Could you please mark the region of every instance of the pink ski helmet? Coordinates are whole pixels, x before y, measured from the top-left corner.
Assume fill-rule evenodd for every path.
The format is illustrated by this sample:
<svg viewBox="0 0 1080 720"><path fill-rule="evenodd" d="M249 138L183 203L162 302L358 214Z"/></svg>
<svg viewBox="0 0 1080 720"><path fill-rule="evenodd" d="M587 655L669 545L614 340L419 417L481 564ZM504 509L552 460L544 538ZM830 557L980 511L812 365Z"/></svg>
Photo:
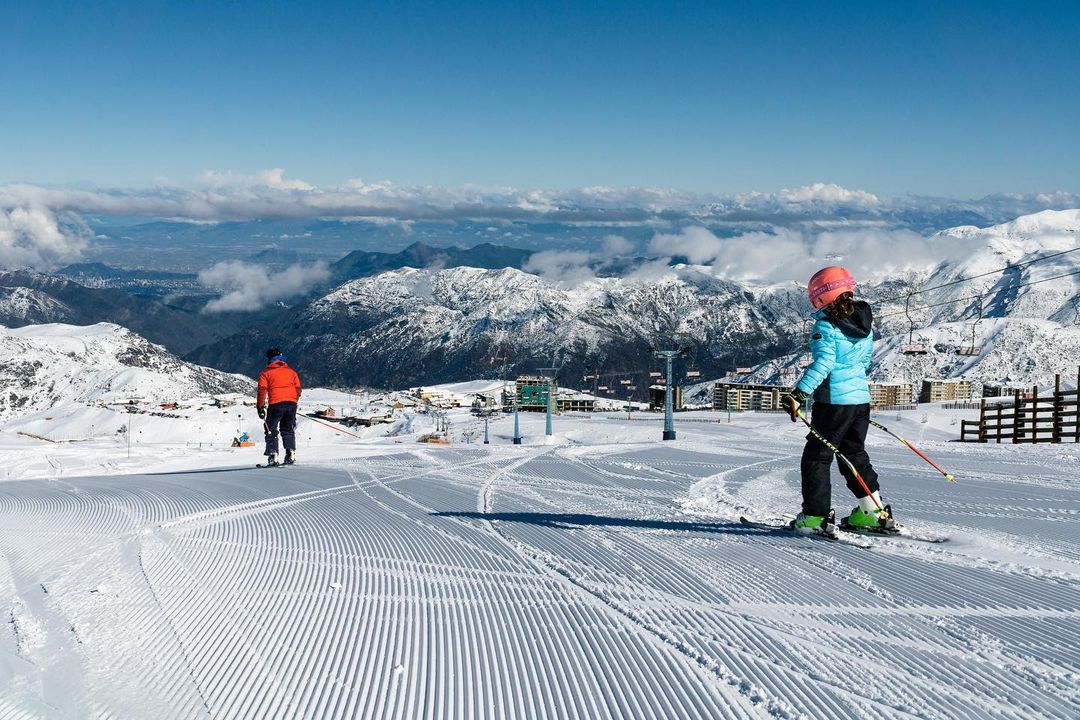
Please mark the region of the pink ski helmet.
<svg viewBox="0 0 1080 720"><path fill-rule="evenodd" d="M829 266L820 270L813 275L808 284L808 293L810 302L814 308L819 309L829 305L846 292L853 292L856 286L856 282L853 276L843 267L835 266Z"/></svg>

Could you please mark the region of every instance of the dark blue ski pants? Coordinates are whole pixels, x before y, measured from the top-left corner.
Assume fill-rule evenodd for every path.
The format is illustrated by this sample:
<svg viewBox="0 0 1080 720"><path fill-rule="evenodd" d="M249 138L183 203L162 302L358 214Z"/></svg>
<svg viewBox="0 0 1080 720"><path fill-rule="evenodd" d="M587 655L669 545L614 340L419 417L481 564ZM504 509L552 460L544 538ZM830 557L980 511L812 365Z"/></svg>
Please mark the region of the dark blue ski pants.
<svg viewBox="0 0 1080 720"><path fill-rule="evenodd" d="M293 402L279 402L268 406L264 423L266 450L265 455L277 454L278 447L279 425L281 440L287 453L293 453L296 448L295 435L297 403Z"/></svg>

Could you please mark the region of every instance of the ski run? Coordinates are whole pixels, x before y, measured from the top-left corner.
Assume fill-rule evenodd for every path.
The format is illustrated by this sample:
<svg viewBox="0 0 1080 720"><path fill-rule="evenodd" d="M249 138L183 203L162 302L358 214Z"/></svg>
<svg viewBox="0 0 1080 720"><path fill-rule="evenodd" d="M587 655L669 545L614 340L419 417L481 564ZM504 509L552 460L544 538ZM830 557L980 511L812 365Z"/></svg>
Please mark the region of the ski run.
<svg viewBox="0 0 1080 720"><path fill-rule="evenodd" d="M887 416L887 421L957 475L951 484L886 435L870 437L885 496L907 529L949 540L938 544L859 535L855 544L743 528L738 517L777 518L798 510L801 433L781 415L743 414L728 425L709 412L679 415L679 440L662 444L656 416L560 416L554 446L542 445L543 416L522 417L525 445L511 445L512 417L492 422L492 444L421 445L409 434L430 431L430 418L416 414L396 438L373 432L360 441L306 424L296 466L257 471L258 449L138 452L128 461L120 448L95 448L100 465L86 459L86 447L5 440L2 459L23 474L0 485L0 594L9 617L0 634L0 718L142 717L483 718L1074 718L1080 716L1080 453L1077 446L958 445L948 414ZM832 500L840 518L854 505L837 479Z"/></svg>

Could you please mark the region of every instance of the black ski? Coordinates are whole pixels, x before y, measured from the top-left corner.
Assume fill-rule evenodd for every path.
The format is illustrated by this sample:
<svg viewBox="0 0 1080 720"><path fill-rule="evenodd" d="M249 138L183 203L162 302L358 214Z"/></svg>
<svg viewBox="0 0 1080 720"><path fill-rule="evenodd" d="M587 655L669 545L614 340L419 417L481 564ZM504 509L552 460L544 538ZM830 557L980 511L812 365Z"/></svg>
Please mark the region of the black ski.
<svg viewBox="0 0 1080 720"><path fill-rule="evenodd" d="M831 531L819 533L796 533L790 522L772 521L763 522L754 520L746 516L740 516L740 521L744 526L761 530L789 534L796 537L804 537L833 542L839 542L863 548L872 548L873 544L862 540L848 533L836 531L834 524Z"/></svg>
<svg viewBox="0 0 1080 720"><path fill-rule="evenodd" d="M846 517L840 523L839 527L843 532L873 537L894 538L936 544L948 542L949 536L938 536L915 533L902 526L898 528L871 528L851 525L846 522Z"/></svg>

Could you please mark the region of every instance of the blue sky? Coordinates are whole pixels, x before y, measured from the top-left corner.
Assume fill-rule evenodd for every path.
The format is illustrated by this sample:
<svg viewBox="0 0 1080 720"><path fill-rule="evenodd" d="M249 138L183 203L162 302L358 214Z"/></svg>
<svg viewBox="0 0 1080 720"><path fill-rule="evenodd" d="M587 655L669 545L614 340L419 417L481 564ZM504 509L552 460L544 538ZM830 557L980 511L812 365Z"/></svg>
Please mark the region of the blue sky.
<svg viewBox="0 0 1080 720"><path fill-rule="evenodd" d="M823 181L886 195L914 193L974 198L990 192L1080 191L1080 52L1075 45L1080 9L1076 2L827 3L786 2L304 3L148 3L20 3L6 10L0 41L0 183L126 187L195 184L207 169L244 174L277 167L316 185L339 184L350 178L451 186L470 183L535 188L660 186L719 193L792 187Z"/></svg>

